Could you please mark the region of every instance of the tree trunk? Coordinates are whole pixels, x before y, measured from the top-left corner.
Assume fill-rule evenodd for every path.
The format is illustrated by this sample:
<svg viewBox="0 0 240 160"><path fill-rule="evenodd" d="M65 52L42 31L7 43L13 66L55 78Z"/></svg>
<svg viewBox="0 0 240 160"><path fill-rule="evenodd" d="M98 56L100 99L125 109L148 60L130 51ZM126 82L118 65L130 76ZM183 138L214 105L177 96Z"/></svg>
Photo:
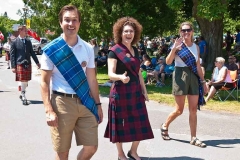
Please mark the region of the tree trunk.
<svg viewBox="0 0 240 160"><path fill-rule="evenodd" d="M205 40L207 43L207 52L206 65L205 63L206 70L212 70L215 65L214 66L215 58L218 57L222 56L222 52L223 34L223 20L219 20L211 21L204 20L200 18L196 18L201 30L201 33L205 39Z"/></svg>
<svg viewBox="0 0 240 160"><path fill-rule="evenodd" d="M207 54L206 63L204 67L207 69L205 70L210 70L212 71L215 66L214 64L215 60L216 57L220 57L224 56L222 54L223 34L223 28L224 26L223 21L223 17L220 19L211 21L204 18L199 17L196 13L197 13L197 0L193 0L193 16L197 21L199 25L201 31L201 35L205 38L205 40L207 43Z"/></svg>

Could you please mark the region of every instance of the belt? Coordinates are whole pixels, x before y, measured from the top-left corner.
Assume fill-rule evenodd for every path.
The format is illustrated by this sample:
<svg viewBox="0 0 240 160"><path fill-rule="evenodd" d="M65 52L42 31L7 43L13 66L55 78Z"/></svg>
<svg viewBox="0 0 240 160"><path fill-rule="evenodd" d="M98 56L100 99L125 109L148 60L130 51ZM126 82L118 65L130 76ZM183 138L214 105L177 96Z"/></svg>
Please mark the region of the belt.
<svg viewBox="0 0 240 160"><path fill-rule="evenodd" d="M74 98L78 98L77 94L68 94L55 91L52 92L55 94L60 95L66 97Z"/></svg>

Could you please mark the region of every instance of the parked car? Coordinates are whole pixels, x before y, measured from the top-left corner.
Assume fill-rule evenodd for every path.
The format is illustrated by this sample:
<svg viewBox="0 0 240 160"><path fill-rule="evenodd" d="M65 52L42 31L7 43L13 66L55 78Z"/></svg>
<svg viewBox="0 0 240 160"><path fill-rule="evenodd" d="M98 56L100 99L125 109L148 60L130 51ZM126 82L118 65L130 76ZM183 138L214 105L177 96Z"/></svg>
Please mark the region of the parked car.
<svg viewBox="0 0 240 160"><path fill-rule="evenodd" d="M30 38L31 41L33 46L33 51L37 54L42 54L42 50L41 50L48 42L49 41L45 38L40 38L40 42L37 40L33 38Z"/></svg>

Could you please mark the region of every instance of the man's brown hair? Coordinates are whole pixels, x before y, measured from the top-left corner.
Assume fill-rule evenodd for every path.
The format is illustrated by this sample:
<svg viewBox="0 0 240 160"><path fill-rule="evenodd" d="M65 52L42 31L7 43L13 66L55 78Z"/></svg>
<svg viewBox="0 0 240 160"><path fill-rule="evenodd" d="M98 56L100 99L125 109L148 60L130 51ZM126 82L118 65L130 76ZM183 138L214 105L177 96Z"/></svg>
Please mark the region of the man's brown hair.
<svg viewBox="0 0 240 160"><path fill-rule="evenodd" d="M18 26L18 31L20 31L24 28L26 28L26 26L25 25L22 25Z"/></svg>
<svg viewBox="0 0 240 160"><path fill-rule="evenodd" d="M79 20L80 23L81 19L81 14L79 10L78 10L76 6L72 5L67 5L63 7L60 11L58 17L59 17L59 21L62 23L63 18L63 14L67 11L75 11L73 10L77 11Z"/></svg>

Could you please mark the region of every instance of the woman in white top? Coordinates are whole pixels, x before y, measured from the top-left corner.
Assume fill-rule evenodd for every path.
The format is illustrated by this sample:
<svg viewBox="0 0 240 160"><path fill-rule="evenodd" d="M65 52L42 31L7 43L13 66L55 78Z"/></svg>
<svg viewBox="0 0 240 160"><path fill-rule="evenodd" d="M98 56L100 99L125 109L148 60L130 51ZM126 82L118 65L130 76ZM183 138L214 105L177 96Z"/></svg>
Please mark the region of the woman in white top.
<svg viewBox="0 0 240 160"><path fill-rule="evenodd" d="M175 100L175 110L169 114L168 118L166 119L165 123L162 124L161 129L161 135L164 140L169 140L171 139L168 134L168 129L171 122L175 120L178 116L182 114L185 104L186 97L188 101L189 115L189 121L191 136L190 144L195 145L201 147L206 147L206 145L196 137L197 125L197 111L200 92L201 91L199 82L202 83L204 91L202 91L206 94L207 88L199 61L200 57L199 52L199 48L193 41L193 27L191 23L187 22L183 22L179 28L180 38L177 38L174 43L172 49L169 54L166 58L166 64L171 64L175 59L175 70L173 74L172 92L174 96ZM191 64L195 64L193 68L197 70L193 71L185 59L180 58L180 53L183 53L187 46L188 52L185 52L185 56L191 57ZM202 102L204 103L204 99Z"/></svg>
<svg viewBox="0 0 240 160"><path fill-rule="evenodd" d="M225 85L227 87L233 87L233 84L230 76L228 72L228 70L226 66L224 66L225 60L225 59L221 57L217 57L215 62L215 66L216 66L213 71L212 78L207 84L210 88L208 95L206 99L206 101L207 101L214 96L217 90L221 88Z"/></svg>

